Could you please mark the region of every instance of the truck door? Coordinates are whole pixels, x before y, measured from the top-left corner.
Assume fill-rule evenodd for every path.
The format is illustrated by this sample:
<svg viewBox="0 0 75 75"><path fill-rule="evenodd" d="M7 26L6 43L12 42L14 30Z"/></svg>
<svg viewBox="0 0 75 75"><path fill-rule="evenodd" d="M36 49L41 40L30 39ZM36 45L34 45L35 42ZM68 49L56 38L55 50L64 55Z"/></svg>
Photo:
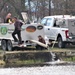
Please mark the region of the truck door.
<svg viewBox="0 0 75 75"><path fill-rule="evenodd" d="M51 38L52 36L52 28L51 30L53 22L52 18L48 18L46 22L45 28L45 32L48 38Z"/></svg>
<svg viewBox="0 0 75 75"><path fill-rule="evenodd" d="M44 18L41 22L42 25L43 23L44 27L45 35L50 39L54 40L56 35L55 36L56 32L56 27L54 27L54 18Z"/></svg>
<svg viewBox="0 0 75 75"><path fill-rule="evenodd" d="M47 23L47 18L43 18L41 22L41 24L45 25L44 26L44 30L46 36L47 34L47 26L46 21Z"/></svg>
<svg viewBox="0 0 75 75"><path fill-rule="evenodd" d="M44 18L41 22L42 25L43 23L44 27L45 35L49 38L51 38L52 34L52 32L51 28L53 25L53 18Z"/></svg>
<svg viewBox="0 0 75 75"><path fill-rule="evenodd" d="M58 27L56 27L56 22L54 18L48 18L46 22L45 28L45 32L48 38L54 40L55 40L57 35L57 31Z"/></svg>

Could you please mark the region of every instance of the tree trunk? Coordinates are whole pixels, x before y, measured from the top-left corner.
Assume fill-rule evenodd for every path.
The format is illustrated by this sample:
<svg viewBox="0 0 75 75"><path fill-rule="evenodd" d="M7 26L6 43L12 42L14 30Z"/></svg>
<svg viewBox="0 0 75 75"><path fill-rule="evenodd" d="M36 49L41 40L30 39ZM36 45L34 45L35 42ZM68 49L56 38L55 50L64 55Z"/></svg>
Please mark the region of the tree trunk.
<svg viewBox="0 0 75 75"><path fill-rule="evenodd" d="M51 14L51 0L49 0L49 17Z"/></svg>

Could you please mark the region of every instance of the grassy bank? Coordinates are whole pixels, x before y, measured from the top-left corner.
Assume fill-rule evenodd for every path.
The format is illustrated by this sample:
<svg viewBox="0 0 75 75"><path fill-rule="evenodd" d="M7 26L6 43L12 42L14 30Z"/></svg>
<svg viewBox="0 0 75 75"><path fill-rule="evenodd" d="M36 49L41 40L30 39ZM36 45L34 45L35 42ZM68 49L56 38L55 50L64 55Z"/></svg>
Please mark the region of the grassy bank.
<svg viewBox="0 0 75 75"><path fill-rule="evenodd" d="M56 47L52 48L51 48L48 50L36 51L38 50L28 50L25 52L31 52L30 54L31 56L27 57L30 59L26 60L27 59L23 60L20 60L20 58L18 59L13 56L14 54L13 53L10 55L15 58L13 59L9 58L5 63L3 60L3 52L4 51L0 50L0 67L4 66L8 66L6 67L11 66L15 66L13 67L18 66L29 65L34 64L32 65L38 64L42 64L47 61L41 58L37 59L35 59L35 56L32 54L31 53L33 52L35 52L33 53L38 52L38 56L39 56L39 52L42 52L40 53L45 52L53 52L57 53L57 54L62 60L66 61L75 62L75 55L71 56L65 56L67 57L64 56L65 52L68 54L71 52L73 52L74 54L75 50L75 46L70 46L72 47L68 46L68 47L61 49ZM17 53L19 57L21 55ZM37 56L36 53L35 55ZM8 58L9 57L11 56L8 56ZM18 52L17 50L16 52ZM9 52L7 53L9 54ZM47 59L46 57L45 59ZM20 51L21 51L21 50L20 49ZM13 50L13 52L14 52L14 51ZM23 50L23 52L24 52L24 51ZM46 55L47 55L47 54L46 53ZM36 58L37 58L38 57L36 57ZM11 59L11 60L10 61L10 59Z"/></svg>

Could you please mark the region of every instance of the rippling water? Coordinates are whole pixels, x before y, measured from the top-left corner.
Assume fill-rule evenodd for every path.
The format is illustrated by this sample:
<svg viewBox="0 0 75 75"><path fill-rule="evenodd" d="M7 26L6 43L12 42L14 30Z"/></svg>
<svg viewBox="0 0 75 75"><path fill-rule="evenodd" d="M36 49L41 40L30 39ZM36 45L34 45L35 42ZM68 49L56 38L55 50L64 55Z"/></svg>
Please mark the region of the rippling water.
<svg viewBox="0 0 75 75"><path fill-rule="evenodd" d="M75 66L73 65L69 65L71 66L50 66L36 67L28 67L14 68L0 68L0 75L75 75Z"/></svg>

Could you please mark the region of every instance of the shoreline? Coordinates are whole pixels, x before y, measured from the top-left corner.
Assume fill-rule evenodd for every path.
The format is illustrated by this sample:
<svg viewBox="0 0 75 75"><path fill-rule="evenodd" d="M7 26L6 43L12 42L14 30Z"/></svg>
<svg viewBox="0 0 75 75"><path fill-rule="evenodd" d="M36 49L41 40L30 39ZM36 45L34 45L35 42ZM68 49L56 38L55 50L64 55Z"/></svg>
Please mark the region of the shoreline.
<svg viewBox="0 0 75 75"><path fill-rule="evenodd" d="M43 51L39 50L38 51L36 50L29 50L25 51L27 50L23 51L5 51L5 56L6 56L4 61L4 52L2 51L0 51L0 55L1 53L0 58L0 67L19 67L23 66L21 67L26 66L24 67L30 66L28 67L37 66L52 65L75 65L75 55L74 54L68 55L72 52L74 52L75 54L75 50L70 50L62 49L54 48L56 49L48 50L41 50ZM50 52L54 52L58 54L57 55L62 59L59 63L58 61L52 62L51 61L50 56L51 58L50 53Z"/></svg>
<svg viewBox="0 0 75 75"><path fill-rule="evenodd" d="M75 65L75 62L62 61L58 62L59 61L56 61L52 62L46 62L40 63L28 64L21 64L23 63L19 64L13 63L14 64L11 63L5 64L5 62L0 63L0 68L10 68L8 67L12 68L23 67L33 67L42 66L40 67L45 66L62 66Z"/></svg>

